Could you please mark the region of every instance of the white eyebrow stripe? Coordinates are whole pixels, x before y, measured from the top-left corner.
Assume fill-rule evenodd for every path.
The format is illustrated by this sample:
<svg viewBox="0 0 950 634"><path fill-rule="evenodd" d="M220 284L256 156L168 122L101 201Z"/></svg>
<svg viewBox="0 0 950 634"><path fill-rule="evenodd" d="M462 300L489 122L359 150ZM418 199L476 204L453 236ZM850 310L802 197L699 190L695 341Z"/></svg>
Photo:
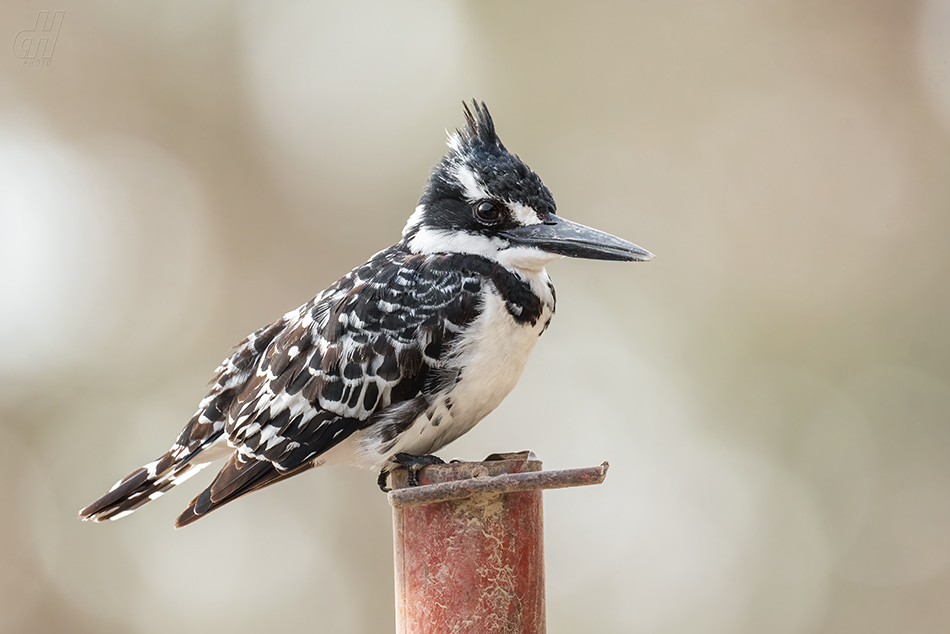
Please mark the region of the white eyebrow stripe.
<svg viewBox="0 0 950 634"><path fill-rule="evenodd" d="M456 166L455 173L458 182L463 186L465 198L472 202L490 197L486 189L478 180L473 170L464 163L460 163Z"/></svg>
<svg viewBox="0 0 950 634"><path fill-rule="evenodd" d="M516 203L506 203L508 207L512 212L518 223L524 226L536 224L540 224L542 221L537 212L532 208L524 204L515 202Z"/></svg>

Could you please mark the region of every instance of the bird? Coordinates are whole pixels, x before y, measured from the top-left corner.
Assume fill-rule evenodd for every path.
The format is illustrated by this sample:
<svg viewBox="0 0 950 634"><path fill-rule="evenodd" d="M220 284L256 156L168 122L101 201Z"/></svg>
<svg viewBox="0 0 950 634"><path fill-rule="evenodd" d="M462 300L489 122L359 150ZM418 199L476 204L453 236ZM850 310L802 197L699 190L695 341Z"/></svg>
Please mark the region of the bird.
<svg viewBox="0 0 950 634"><path fill-rule="evenodd" d="M210 485L192 500L174 523L178 529L245 495L321 465L344 464L380 470L380 487L393 466L427 464L427 457L470 430L499 405L515 386L540 335L547 329L555 310L555 291L545 266L561 257L644 262L654 254L618 237L558 216L553 196L537 174L503 145L485 102L463 103L465 123L448 137L448 151L432 171L397 243L377 253L307 302L245 338L214 372L209 391L168 451L117 482L107 493L79 512L81 520L118 520L188 479L215 460L227 458Z"/></svg>

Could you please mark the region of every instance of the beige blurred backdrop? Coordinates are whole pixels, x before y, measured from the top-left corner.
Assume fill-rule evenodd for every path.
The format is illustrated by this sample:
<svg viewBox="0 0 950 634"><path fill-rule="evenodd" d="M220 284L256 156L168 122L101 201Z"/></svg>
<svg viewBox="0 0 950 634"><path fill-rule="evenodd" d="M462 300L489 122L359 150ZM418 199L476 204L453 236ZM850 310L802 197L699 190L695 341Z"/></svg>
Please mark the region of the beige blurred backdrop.
<svg viewBox="0 0 950 634"><path fill-rule="evenodd" d="M947 0L738 0L605 3L184 1L0 4L0 632L138 633L283 631L376 633L393 631L390 509L369 471L320 469L242 500L179 532L173 518L212 477L208 471L121 522L81 524L75 514L121 476L165 451L193 411L215 366L242 337L298 305L396 238L444 148L445 130L461 125L461 99L487 101L504 141L543 177L564 216L625 237L658 254L648 265L560 260L548 268L558 287L559 310L514 393L480 427L441 453L478 460L492 451L534 449L551 469L612 462L604 486L546 493L548 632L759 634L940 633L950 631L950 6ZM21 31L34 29L39 10L65 11L51 56L23 59Z"/></svg>

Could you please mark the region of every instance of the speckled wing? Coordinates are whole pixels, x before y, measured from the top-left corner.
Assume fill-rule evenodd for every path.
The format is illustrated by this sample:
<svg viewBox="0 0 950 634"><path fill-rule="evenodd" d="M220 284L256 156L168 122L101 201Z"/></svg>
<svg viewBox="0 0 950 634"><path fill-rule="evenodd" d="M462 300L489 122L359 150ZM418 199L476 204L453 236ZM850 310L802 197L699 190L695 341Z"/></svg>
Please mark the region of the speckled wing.
<svg viewBox="0 0 950 634"><path fill-rule="evenodd" d="M394 436L427 407L426 397L454 379L445 362L452 339L476 317L481 287L486 281L485 263L479 258L469 267L457 256L414 255L396 246L380 253L274 325L279 327L251 373L231 398L223 431L235 451L208 489L196 498L178 520L179 527L236 498L318 464L322 455L358 430L376 424L390 425Z"/></svg>
<svg viewBox="0 0 950 634"><path fill-rule="evenodd" d="M217 369L213 379L211 389L169 450L155 460L137 469L114 484L107 493L80 511L80 517L85 520L101 521L121 518L197 473L211 461L231 452L223 435L227 412L238 390L254 372L256 365L284 323L280 320L249 335Z"/></svg>

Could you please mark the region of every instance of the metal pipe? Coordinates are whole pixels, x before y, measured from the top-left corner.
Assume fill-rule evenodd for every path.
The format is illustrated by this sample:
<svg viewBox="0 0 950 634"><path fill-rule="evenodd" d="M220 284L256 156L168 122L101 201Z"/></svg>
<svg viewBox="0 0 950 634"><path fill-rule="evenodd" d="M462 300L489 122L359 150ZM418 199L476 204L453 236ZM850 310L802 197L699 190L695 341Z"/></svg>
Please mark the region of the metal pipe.
<svg viewBox="0 0 950 634"><path fill-rule="evenodd" d="M541 472L541 463L530 451L514 454L496 454L481 462L460 462L424 467L419 474L420 486L407 488L407 470L394 469L389 499L394 509L394 537L397 634L463 634L472 633L545 634L542 497L542 489L599 484L606 476L607 462L597 467Z"/></svg>

